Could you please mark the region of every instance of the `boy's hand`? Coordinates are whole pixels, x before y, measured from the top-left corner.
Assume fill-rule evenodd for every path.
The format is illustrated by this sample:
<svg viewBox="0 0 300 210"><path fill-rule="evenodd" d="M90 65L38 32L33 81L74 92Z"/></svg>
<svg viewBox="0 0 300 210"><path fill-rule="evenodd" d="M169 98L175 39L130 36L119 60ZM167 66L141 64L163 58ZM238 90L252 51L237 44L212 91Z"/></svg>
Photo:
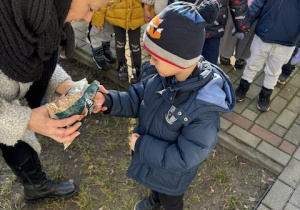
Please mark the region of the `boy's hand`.
<svg viewBox="0 0 300 210"><path fill-rule="evenodd" d="M244 39L245 35L248 35L246 34L250 31L248 29L242 32L237 32L235 28L233 28L232 32L232 36L235 36L236 38L241 40Z"/></svg>
<svg viewBox="0 0 300 210"><path fill-rule="evenodd" d="M100 84L99 89L95 96L94 104L94 108L93 113L98 113L100 110L103 111L107 110L107 107L102 107L102 106L105 101L105 95L104 97L103 93L105 94L109 94L109 92L105 89L103 85L101 85Z"/></svg>
<svg viewBox="0 0 300 210"><path fill-rule="evenodd" d="M129 145L131 150L134 151L135 145L135 144L137 140L140 135L138 133L134 133L132 134L131 135L129 141Z"/></svg>
<svg viewBox="0 0 300 210"><path fill-rule="evenodd" d="M144 4L144 19L145 23L147 23L151 21L153 17L150 12L149 9L150 5L146 4Z"/></svg>

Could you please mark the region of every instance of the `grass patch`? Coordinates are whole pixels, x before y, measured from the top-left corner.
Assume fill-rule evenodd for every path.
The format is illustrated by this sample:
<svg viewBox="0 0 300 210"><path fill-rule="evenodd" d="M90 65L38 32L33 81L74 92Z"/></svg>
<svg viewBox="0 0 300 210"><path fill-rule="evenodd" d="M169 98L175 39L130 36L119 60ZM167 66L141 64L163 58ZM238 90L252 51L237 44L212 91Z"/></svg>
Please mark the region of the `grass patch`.
<svg viewBox="0 0 300 210"><path fill-rule="evenodd" d="M226 184L230 182L231 180L230 175L228 170L224 168L219 168L213 173L212 177L214 181L215 182L219 184Z"/></svg>
<svg viewBox="0 0 300 210"><path fill-rule="evenodd" d="M225 208L223 209L230 210L235 210L239 208L239 205L240 207L242 203L242 199L236 195L229 195L226 200Z"/></svg>

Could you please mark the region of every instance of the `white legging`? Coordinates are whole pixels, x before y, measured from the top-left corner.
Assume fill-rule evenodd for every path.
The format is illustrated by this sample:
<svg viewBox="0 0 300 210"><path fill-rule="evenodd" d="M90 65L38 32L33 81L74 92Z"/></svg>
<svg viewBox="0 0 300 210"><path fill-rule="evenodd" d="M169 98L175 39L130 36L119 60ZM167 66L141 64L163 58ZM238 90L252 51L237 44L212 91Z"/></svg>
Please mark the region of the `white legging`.
<svg viewBox="0 0 300 210"><path fill-rule="evenodd" d="M110 42L112 38L111 36L114 32L113 27L109 22L105 21L104 22L103 29L100 33L95 26L92 26L90 33L91 44L94 49L98 48L102 46L102 42Z"/></svg>
<svg viewBox="0 0 300 210"><path fill-rule="evenodd" d="M263 67L265 64L264 71L265 75L263 85L266 88L270 89L274 89L281 71L281 66L288 62L296 46L291 47L278 44L270 43L266 43L261 40L257 35L255 35L250 48L251 54L249 59L247 60L247 64L243 72L242 78L246 80L250 83L252 83L255 76Z"/></svg>

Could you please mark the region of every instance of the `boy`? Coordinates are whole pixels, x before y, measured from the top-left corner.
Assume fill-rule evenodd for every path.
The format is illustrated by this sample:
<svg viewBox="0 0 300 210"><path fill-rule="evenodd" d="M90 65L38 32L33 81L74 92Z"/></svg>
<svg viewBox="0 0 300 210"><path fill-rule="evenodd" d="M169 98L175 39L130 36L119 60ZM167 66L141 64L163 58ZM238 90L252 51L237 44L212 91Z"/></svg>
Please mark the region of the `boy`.
<svg viewBox="0 0 300 210"><path fill-rule="evenodd" d="M205 29L206 23L213 22L218 11L218 2L213 0L208 0L193 4L185 2L176 2L168 6L150 22L144 34L143 45L151 55L150 65L146 65L143 77L140 83L131 86L127 93L111 90L102 98L103 106L102 110L107 107L106 113L113 116L130 117L139 117L139 122L131 135L129 144L133 154L131 163L127 172L128 177L134 179L152 190L152 195L136 203L134 210L144 210L156 208L162 206L166 209L183 210L183 197L185 192L195 176L202 161L211 153L217 142L220 125L219 112L230 112L235 106L234 90L229 78L217 67L205 61L199 61L205 37Z"/></svg>
<svg viewBox="0 0 300 210"><path fill-rule="evenodd" d="M288 62L295 48L295 46L300 37L300 0L294 0L287 1L279 0L254 0L249 8L249 14L253 22L257 19L259 19L255 28L255 35L250 48L251 54L248 60L238 87L236 90L236 99L238 102L242 102L252 82L258 71L259 71L263 68L265 75L263 85L258 97L257 108L263 112L270 110L270 97L277 82L280 74L282 65Z"/></svg>

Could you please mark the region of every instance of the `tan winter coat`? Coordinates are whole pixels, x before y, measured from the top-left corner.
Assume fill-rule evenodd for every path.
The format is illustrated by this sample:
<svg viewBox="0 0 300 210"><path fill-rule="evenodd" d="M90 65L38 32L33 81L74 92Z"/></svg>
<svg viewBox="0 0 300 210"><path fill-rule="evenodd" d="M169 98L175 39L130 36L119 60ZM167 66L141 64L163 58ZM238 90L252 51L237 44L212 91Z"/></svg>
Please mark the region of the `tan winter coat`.
<svg viewBox="0 0 300 210"><path fill-rule="evenodd" d="M144 25L144 11L141 0L112 0L108 5L99 11L96 11L93 16L92 21L92 25L99 26L103 26L104 24L104 19L113 25L116 26L123 28L126 30L130 30L128 29L134 30Z"/></svg>
<svg viewBox="0 0 300 210"><path fill-rule="evenodd" d="M41 147L36 137L34 132L27 130L27 126L31 117L32 110L29 107L20 105L19 99L23 98L31 86L32 82L26 83L22 83L11 79L4 74L0 69L0 133L0 143L10 146L14 145L20 140L21 140L27 143L39 154L41 151ZM59 84L70 77L58 64L49 82L48 87L46 91L45 96L46 101L53 101L55 98L60 96L55 91Z"/></svg>

